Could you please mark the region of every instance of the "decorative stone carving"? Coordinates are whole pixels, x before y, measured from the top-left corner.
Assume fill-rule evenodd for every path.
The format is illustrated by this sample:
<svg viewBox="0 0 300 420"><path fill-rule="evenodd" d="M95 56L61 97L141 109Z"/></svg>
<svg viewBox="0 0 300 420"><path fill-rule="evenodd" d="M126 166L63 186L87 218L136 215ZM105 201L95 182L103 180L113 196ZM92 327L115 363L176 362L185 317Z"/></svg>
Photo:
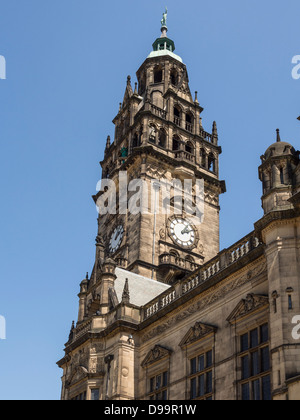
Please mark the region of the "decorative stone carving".
<svg viewBox="0 0 300 420"><path fill-rule="evenodd" d="M164 240L166 239L166 232L164 228L160 229L160 230L159 234L161 239Z"/></svg>
<svg viewBox="0 0 300 420"><path fill-rule="evenodd" d="M178 346L183 347L200 340L209 335L216 332L217 328L209 325L204 324L200 322L197 322L194 327L191 328L180 343Z"/></svg>
<svg viewBox="0 0 300 420"><path fill-rule="evenodd" d="M146 367L155 363L165 358L166 357L170 357L172 350L166 348L159 345L156 345L147 355L143 362L142 363L142 367Z"/></svg>
<svg viewBox="0 0 300 420"><path fill-rule="evenodd" d="M245 284L249 281L248 276L249 270L233 278L231 281L226 283L222 285L217 285L211 288L211 293L207 294L196 302L188 306L183 308L178 314L174 316L164 323L155 327L143 335L142 342L145 342L160 334L164 332L179 322L189 317L195 313L202 310L208 306L214 303L223 297L230 292ZM261 274L266 271L266 261L263 262L252 269L252 278Z"/></svg>
<svg viewBox="0 0 300 420"><path fill-rule="evenodd" d="M92 344L90 351L90 354L96 354L103 350L104 349L104 345L102 343L98 343L96 344Z"/></svg>
<svg viewBox="0 0 300 420"><path fill-rule="evenodd" d="M165 178L167 171L158 166L159 165L148 164L146 168L146 171L150 177L157 179L160 179Z"/></svg>
<svg viewBox="0 0 300 420"><path fill-rule="evenodd" d="M92 373L97 373L97 358L91 358L90 361L90 365L89 372Z"/></svg>
<svg viewBox="0 0 300 420"><path fill-rule="evenodd" d="M227 319L228 323L233 323L237 321L239 319L255 311L256 310L269 305L269 300L267 296L261 295L252 294L248 294L245 299L242 300L237 306Z"/></svg>

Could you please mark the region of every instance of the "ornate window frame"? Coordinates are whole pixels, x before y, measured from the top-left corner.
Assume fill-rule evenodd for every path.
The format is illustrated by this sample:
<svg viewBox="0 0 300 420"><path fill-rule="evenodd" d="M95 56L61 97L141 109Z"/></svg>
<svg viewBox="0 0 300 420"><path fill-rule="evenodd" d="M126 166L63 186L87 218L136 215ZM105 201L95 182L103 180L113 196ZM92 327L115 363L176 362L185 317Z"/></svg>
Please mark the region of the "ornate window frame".
<svg viewBox="0 0 300 420"><path fill-rule="evenodd" d="M202 400L214 399L215 387L215 335L217 331L217 327L200 322L196 322L194 326L190 328L179 344L180 348L185 352L186 368L186 392L185 399L190 400L192 396L192 384L198 382L195 399ZM211 375L211 388L208 392L200 393L199 389L200 385L199 384L200 378L204 377L206 382L208 375ZM204 357L205 363L204 368L196 368L194 372L192 369L192 364L195 358L197 363ZM206 359L209 352L211 355L211 362L207 366Z"/></svg>
<svg viewBox="0 0 300 420"><path fill-rule="evenodd" d="M259 382L261 388L263 378L270 377L270 387L272 390L272 366L271 353L269 360L269 370L263 371L262 367L262 350L268 347L270 353L270 335L267 342L260 339L260 331L261 327L267 324L270 332L269 311L269 298L265 295L251 293L247 295L245 299L242 299L229 316L227 320L234 329L235 347L235 356L236 376L235 380L236 386L236 400L243 400L243 387L248 385L250 394L249 397L252 401L255 395L254 388ZM247 350L242 348L242 337L248 336L250 341L250 334L258 329L258 343L254 346L249 345ZM254 357L259 357L260 368L259 372L250 371L253 367L254 361ZM243 379L242 375L244 370L243 365L248 360L249 377Z"/></svg>
<svg viewBox="0 0 300 420"><path fill-rule="evenodd" d="M160 345L155 345L155 347L150 350L145 358L141 364L142 368L146 370L146 398L150 400L158 399L162 399L166 400L170 399L169 391L170 383L170 362L171 356L173 352L171 349L164 347ZM157 388L157 379L161 376L161 386ZM153 381L156 381L156 385L153 386ZM158 398L161 396L163 398Z"/></svg>

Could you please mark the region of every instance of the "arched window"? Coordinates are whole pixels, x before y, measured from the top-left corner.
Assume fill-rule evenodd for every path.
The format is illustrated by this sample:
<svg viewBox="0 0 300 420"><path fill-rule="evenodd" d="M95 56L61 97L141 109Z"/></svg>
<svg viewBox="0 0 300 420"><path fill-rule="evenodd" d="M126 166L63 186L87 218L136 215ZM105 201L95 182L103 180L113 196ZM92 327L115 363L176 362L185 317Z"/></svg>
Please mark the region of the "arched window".
<svg viewBox="0 0 300 420"><path fill-rule="evenodd" d="M178 125L180 125L181 114L181 110L180 109L178 106L175 106L174 109L174 123Z"/></svg>
<svg viewBox="0 0 300 420"><path fill-rule="evenodd" d="M160 147L166 148L166 134L164 129L160 129L159 134L159 143L158 143Z"/></svg>
<svg viewBox="0 0 300 420"><path fill-rule="evenodd" d="M173 138L172 150L175 151L176 151L180 150L180 141L179 137L175 135Z"/></svg>
<svg viewBox="0 0 300 420"><path fill-rule="evenodd" d="M178 84L178 74L176 69L172 69L170 75L170 81L172 85L176 87Z"/></svg>
<svg viewBox="0 0 300 420"><path fill-rule="evenodd" d="M194 131L193 130L193 124L194 118L192 113L187 113L186 116L186 130L190 132Z"/></svg>
<svg viewBox="0 0 300 420"><path fill-rule="evenodd" d="M136 133L133 138L132 147L133 149L139 146L139 141L138 134Z"/></svg>
<svg viewBox="0 0 300 420"><path fill-rule="evenodd" d="M212 172L216 172L216 160L213 154L211 152L208 157L208 170Z"/></svg>
<svg viewBox="0 0 300 420"><path fill-rule="evenodd" d="M154 143L155 145L156 141L156 128L154 124L150 124L149 131L149 142Z"/></svg>
<svg viewBox="0 0 300 420"><path fill-rule="evenodd" d="M281 166L280 171L280 181L283 186L285 184L284 179L284 170Z"/></svg>
<svg viewBox="0 0 300 420"><path fill-rule="evenodd" d="M163 79L163 72L161 68L159 67L155 67L154 72L154 83L161 83Z"/></svg>
<svg viewBox="0 0 300 420"><path fill-rule="evenodd" d="M200 152L200 165L205 168L206 166L206 153L204 149L201 149Z"/></svg>
<svg viewBox="0 0 300 420"><path fill-rule="evenodd" d="M140 79L139 82L139 94L141 97L145 93L146 87L146 76L147 75L143 74Z"/></svg>
<svg viewBox="0 0 300 420"><path fill-rule="evenodd" d="M185 146L185 151L191 154L194 154L194 147L192 143L191 142L187 142Z"/></svg>
<svg viewBox="0 0 300 420"><path fill-rule="evenodd" d="M174 256L175 258L179 258L180 257L179 253L175 250L171 250L170 253L170 255Z"/></svg>

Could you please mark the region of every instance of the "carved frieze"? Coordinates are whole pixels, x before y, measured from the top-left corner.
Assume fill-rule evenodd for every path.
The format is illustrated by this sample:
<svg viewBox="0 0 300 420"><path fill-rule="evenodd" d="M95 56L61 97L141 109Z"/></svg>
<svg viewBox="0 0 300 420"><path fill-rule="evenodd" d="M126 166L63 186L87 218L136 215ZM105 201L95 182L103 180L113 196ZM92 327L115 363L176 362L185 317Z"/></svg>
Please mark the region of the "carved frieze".
<svg viewBox="0 0 300 420"><path fill-rule="evenodd" d="M211 305L221 299L229 293L245 284L249 281L249 269L238 276L234 277L231 281L221 284L215 286L210 289L210 293L205 294L204 296L194 303L190 304L184 308L178 313L170 318L165 322L153 328L142 336L142 342L146 342L154 337L167 331L172 327L176 325L181 321L187 319L187 318ZM253 278L265 272L266 270L266 261L263 261L262 263L251 269L252 277Z"/></svg>

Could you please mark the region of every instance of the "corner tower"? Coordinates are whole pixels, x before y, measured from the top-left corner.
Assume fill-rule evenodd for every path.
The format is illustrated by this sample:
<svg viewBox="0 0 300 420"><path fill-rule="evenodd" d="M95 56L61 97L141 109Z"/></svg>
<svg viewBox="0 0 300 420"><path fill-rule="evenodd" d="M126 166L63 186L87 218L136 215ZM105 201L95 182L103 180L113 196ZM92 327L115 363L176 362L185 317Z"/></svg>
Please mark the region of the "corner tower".
<svg viewBox="0 0 300 420"><path fill-rule="evenodd" d="M155 183L164 181L172 185L176 180L182 183L189 178L194 185L198 179L204 182L204 199L203 214L199 223L192 223L184 209L181 214L171 215L153 211L132 213L130 209L132 201L136 196L136 191L129 188L128 197L119 197L116 214L107 214L98 217L98 238L104 245L105 257L113 258L119 266L135 273L169 284L189 272L193 271L219 253L219 195L225 191L225 182L219 180L219 156L221 152L216 123L213 122L211 134L203 129L201 114L203 110L198 101L197 92L192 96L189 86L189 79L186 66L181 58L175 52L175 44L167 35L166 12L162 20L161 35L153 44L153 50L137 72L137 81L134 90L128 75L123 102L120 105L118 114L113 121L115 125L115 137L113 143L108 137L104 159L101 163L103 183L108 179L115 183L117 192L121 190L120 173L125 174L128 183L133 180L143 181L152 193L151 198L162 204L163 199L159 186L155 192ZM171 206L175 207L176 195L174 188ZM96 203L103 193L103 189L94 198ZM119 211L126 201L126 211ZM193 200L197 198L193 191Z"/></svg>
<svg viewBox="0 0 300 420"><path fill-rule="evenodd" d="M259 175L263 185L263 191L262 202L265 216L254 225L265 246L265 253L267 264L270 311L269 316L271 336L270 337L272 361L273 383L273 400L285 400L288 396L298 376L300 362L299 343L293 336L294 320L300 312L300 283L299 279L300 267L300 255L299 251L300 235L300 166L299 153L290 143L281 141L279 130L277 130L277 141L269 147L262 157L262 164L259 168Z"/></svg>

